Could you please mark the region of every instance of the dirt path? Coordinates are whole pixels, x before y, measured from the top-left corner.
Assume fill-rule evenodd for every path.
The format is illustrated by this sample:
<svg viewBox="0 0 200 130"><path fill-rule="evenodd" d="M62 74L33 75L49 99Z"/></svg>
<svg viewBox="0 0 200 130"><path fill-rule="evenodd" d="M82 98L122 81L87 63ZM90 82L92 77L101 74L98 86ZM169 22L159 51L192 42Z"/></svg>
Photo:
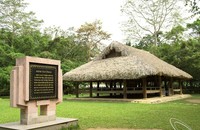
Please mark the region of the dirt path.
<svg viewBox="0 0 200 130"><path fill-rule="evenodd" d="M186 101L191 103L195 103L200 104L200 99L187 99Z"/></svg>

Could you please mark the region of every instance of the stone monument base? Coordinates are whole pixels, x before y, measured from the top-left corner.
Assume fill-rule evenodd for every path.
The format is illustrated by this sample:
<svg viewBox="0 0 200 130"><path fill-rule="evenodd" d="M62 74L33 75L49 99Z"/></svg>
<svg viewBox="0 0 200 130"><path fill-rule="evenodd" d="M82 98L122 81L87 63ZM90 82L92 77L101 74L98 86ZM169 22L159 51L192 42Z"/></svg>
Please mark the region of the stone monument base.
<svg viewBox="0 0 200 130"><path fill-rule="evenodd" d="M74 126L78 125L78 121L77 119L67 118L56 118L56 120L47 122L41 123L30 125L21 125L20 122L15 122L4 124L0 124L0 130L59 130L64 127Z"/></svg>

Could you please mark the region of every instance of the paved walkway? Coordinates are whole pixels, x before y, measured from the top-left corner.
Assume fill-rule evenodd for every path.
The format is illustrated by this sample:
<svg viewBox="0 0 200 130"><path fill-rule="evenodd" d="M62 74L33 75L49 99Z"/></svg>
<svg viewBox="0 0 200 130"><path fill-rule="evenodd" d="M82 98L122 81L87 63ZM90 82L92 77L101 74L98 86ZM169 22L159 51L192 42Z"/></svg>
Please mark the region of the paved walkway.
<svg viewBox="0 0 200 130"><path fill-rule="evenodd" d="M125 102L140 103L153 104L166 102L176 100L178 100L191 97L192 96L188 94L184 94L182 95L177 95L162 97L158 97L143 99L127 99L111 98L78 98L66 99L69 100L86 101L100 101L115 102Z"/></svg>
<svg viewBox="0 0 200 130"><path fill-rule="evenodd" d="M185 95L175 95L171 96L159 97L152 98L142 99L138 99L131 101L133 102L140 103L152 104L156 103L154 104L159 103L161 103L171 101L183 99L191 97L191 95L187 94L183 94Z"/></svg>

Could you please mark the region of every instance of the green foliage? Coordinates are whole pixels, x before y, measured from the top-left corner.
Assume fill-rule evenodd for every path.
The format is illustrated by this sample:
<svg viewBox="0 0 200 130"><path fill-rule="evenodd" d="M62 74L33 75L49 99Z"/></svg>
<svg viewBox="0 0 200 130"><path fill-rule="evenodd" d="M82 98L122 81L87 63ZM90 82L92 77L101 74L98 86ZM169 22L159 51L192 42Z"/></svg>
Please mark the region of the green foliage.
<svg viewBox="0 0 200 130"><path fill-rule="evenodd" d="M24 0L4 0L0 2L0 9L1 7L0 16L0 95L9 95L10 71L11 73L12 68L15 64L15 59L27 55L61 60L62 65L63 73L67 72L76 67L79 66L87 61L89 56L87 55L88 47L85 45L78 43L75 34L75 32L71 34L72 30L69 30L65 32L58 29L56 33L60 33L55 37L50 33L42 33L39 29L41 21L36 19L33 12L25 12L25 8L27 7L27 3L24 2ZM51 28L47 29L50 32L54 32L56 28ZM71 86L74 84L68 83L68 87L70 84Z"/></svg>
<svg viewBox="0 0 200 130"><path fill-rule="evenodd" d="M1 12L0 10L0 95L9 95L9 82L10 72L12 68L15 64L15 59L27 55L61 60L63 73L65 73L89 61L93 57L100 52L98 46L101 41L110 38L110 34L109 34L102 29L102 22L98 20L91 23L86 23L76 30L74 28L70 28L67 30L63 30L58 27L50 27L45 29L43 34L39 29L40 25L42 21L36 19L33 12L26 12L25 10L28 5L24 0L2 0L0 3ZM180 26L175 27L168 32L164 33L160 31L160 29L143 37L142 39L136 47L147 50L156 55L160 58L191 74L196 80L200 80L198 75L200 72L200 52L197 50L200 50L200 37L199 39L200 31L200 23L198 18L196 21L192 23L187 25L187 28ZM65 93L70 93L73 91L75 83L70 82L64 82L63 86ZM188 40L184 38L184 31L190 29L191 29L191 36ZM156 45L154 45L155 38L156 36ZM130 41L128 44L131 45Z"/></svg>
<svg viewBox="0 0 200 130"><path fill-rule="evenodd" d="M179 25L177 26L176 26L170 30L170 31L165 34L164 33L164 37L166 41L166 42L170 42L177 43L183 40L183 34L186 29L180 25Z"/></svg>
<svg viewBox="0 0 200 130"><path fill-rule="evenodd" d="M187 28L192 29L192 33L190 34L197 35L195 36L200 37L200 19L197 19L197 20L190 24L187 24Z"/></svg>
<svg viewBox="0 0 200 130"><path fill-rule="evenodd" d="M95 54L87 52L93 51L91 52L96 52L95 47L87 45L96 45L102 40L109 39L110 35L102 29L102 24L99 20L92 23L86 23L77 30L73 28L69 28L68 30L63 30L59 27L50 27L45 29L43 34L40 30L41 20L37 20L33 12L26 12L25 10L28 5L24 0L4 0L0 2L0 9L1 7L0 16L0 78L0 95L9 95L9 79L12 68L15 64L15 59L21 57L28 55L29 56L34 56L46 58L55 59L61 60L61 67L64 73L65 73L87 62L89 58ZM74 83L68 82L64 82L63 86L64 86L66 93L72 92L74 88Z"/></svg>
<svg viewBox="0 0 200 130"><path fill-rule="evenodd" d="M91 57L95 57L97 53L98 54L100 50L99 48L101 47L101 42L102 40L106 40L110 38L111 34L110 34L106 32L102 29L102 22L99 20L97 20L91 23L87 23L87 21L85 24L81 25L81 27L76 31L77 33L77 38L79 42L80 43L81 43L87 46L88 47L88 51L87 53L89 57L88 60L89 62Z"/></svg>
<svg viewBox="0 0 200 130"><path fill-rule="evenodd" d="M13 64L14 66L15 60L16 58L24 56L24 54L14 51L16 50L7 44L5 43L9 42L8 39L5 38L9 36L5 36L10 34L6 32L2 32L1 30L0 35L0 67L1 65L0 70L0 95L9 95L9 89L10 77L10 73L12 69Z"/></svg>
<svg viewBox="0 0 200 130"><path fill-rule="evenodd" d="M186 2L186 6L189 6L191 8L190 11L191 12L193 13L193 16L199 15L200 13L200 7L198 2L200 1L197 0L185 0Z"/></svg>
<svg viewBox="0 0 200 130"><path fill-rule="evenodd" d="M21 33L28 29L31 29L36 28L40 25L42 21L40 21L35 18L35 14L32 12L26 12L25 10L28 4L23 0L1 0L0 3L0 9L1 7L0 16L0 28L3 28L15 34ZM27 31L30 32L30 30Z"/></svg>
<svg viewBox="0 0 200 130"><path fill-rule="evenodd" d="M0 84L1 82L0 89L0 96L4 96L9 95L9 90L10 90L8 86L10 82L10 77L9 77L12 67L13 66L7 66L9 67L4 67L0 68Z"/></svg>
<svg viewBox="0 0 200 130"><path fill-rule="evenodd" d="M16 36L12 38L15 43L12 47L8 44L9 40L8 38L10 33L6 31L2 31L0 37L0 55L1 53L0 62L1 67L0 70L1 71L0 78L1 76L0 82L1 86L0 87L0 95L8 95L9 91L9 77L11 70L6 67L13 68L10 66L14 66L16 57L17 58L22 57L26 55L32 56L36 56L46 58L56 59L61 60L63 73L67 72L81 65L87 61L88 59L87 50L88 52L88 47L85 45L80 44L75 41L75 37L70 36L66 37L62 36L51 40L50 36L46 35L43 35L41 32L37 31L32 32L32 34L20 35L14 35ZM63 85L66 86L72 87L74 85L70 83L66 83Z"/></svg>
<svg viewBox="0 0 200 130"><path fill-rule="evenodd" d="M179 25L171 29L170 31L160 35L160 39L164 40L160 40L160 44L157 46L151 44L152 40L151 40L153 36L148 35L144 37L143 38L135 47L146 50L150 52L165 61L187 72L193 76L195 82L200 82L200 76L199 78L200 68L200 51L199 53L200 47L200 39L199 35L200 29L199 19L198 19L192 23L187 25L187 29ZM190 30L188 29L192 29L190 37L186 38L184 36L185 31Z"/></svg>

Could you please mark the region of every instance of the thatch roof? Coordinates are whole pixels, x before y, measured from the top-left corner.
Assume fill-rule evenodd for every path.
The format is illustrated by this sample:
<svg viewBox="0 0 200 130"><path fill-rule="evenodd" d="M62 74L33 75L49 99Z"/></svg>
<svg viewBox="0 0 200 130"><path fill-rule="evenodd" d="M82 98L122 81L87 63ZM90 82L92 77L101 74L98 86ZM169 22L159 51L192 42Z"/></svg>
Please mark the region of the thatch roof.
<svg viewBox="0 0 200 130"><path fill-rule="evenodd" d="M144 77L153 75L157 75L171 77L175 77L183 79L188 79L192 78L192 76L185 72L173 66L158 58L149 52L124 45L118 42L112 42L101 54L92 61L81 66L64 74L63 79L69 81L101 81L105 80L126 79L138 79Z"/></svg>

